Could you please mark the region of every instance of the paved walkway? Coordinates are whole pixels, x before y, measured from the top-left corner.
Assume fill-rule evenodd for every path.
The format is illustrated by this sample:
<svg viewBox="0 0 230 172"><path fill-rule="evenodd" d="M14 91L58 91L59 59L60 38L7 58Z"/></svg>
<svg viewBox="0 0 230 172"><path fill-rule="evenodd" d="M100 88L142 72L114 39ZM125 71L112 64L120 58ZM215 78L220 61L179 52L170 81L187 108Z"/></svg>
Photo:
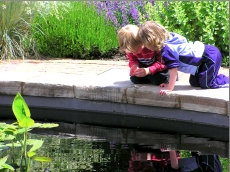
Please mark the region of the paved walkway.
<svg viewBox="0 0 230 172"><path fill-rule="evenodd" d="M11 72L30 72L51 73L73 74L80 75L98 75L112 68L116 68L129 69L128 64L128 62L124 60L120 61L108 60L102 61L104 60L78 60L66 59L63 59L59 60L16 60L4 61L0 61L0 72L6 71ZM178 72L179 78L180 81L184 82L188 82L189 75L181 72ZM220 72L224 74L229 75L229 68L225 68L221 67Z"/></svg>

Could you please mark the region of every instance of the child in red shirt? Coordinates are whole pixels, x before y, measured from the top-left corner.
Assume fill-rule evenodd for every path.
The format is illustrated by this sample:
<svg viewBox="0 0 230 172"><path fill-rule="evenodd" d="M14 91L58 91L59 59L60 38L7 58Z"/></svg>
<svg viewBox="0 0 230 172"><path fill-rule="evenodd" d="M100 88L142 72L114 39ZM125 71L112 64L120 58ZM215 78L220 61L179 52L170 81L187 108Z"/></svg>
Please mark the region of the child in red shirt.
<svg viewBox="0 0 230 172"><path fill-rule="evenodd" d="M150 83L155 85L159 85L162 83L168 83L169 79L169 76L168 71L165 66L160 53L159 51L154 51L150 50L142 45L139 40L136 39L139 27L138 26L129 24L121 28L118 33L118 41L120 48L120 52L125 53L126 53L127 59L129 60L130 74L130 80L135 84L141 84Z"/></svg>

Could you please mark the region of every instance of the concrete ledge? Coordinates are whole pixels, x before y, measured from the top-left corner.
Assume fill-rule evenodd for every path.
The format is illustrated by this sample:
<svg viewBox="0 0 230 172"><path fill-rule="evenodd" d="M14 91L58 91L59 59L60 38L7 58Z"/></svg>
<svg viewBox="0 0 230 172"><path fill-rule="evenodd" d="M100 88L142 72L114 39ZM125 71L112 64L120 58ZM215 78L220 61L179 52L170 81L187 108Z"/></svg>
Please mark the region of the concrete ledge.
<svg viewBox="0 0 230 172"><path fill-rule="evenodd" d="M20 78L14 76L12 80L7 79L7 77L3 78L3 81L0 81L0 94L15 95L19 91L22 95L48 97L60 97L73 98L96 101L104 101L120 103L124 103L149 106L172 108L201 112L205 112L219 114L228 116L229 114L228 107L229 109L229 88L211 89L203 89L192 87L187 83L177 82L174 91L164 96L158 95L159 87L148 84L135 85L129 80L128 71L129 70L113 68L106 71L96 76L82 76L71 74L59 74L51 73L47 74L35 73L33 79L31 74Z"/></svg>

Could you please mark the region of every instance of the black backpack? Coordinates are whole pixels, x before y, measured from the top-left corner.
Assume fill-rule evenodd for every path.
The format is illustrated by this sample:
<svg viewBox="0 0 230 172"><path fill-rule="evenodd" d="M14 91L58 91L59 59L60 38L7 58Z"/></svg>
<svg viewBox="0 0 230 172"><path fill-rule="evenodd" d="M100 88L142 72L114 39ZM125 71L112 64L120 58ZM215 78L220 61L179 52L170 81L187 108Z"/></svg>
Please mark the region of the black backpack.
<svg viewBox="0 0 230 172"><path fill-rule="evenodd" d="M223 170L222 165L219 159L219 156L215 154L207 155L198 155L197 153L197 155L187 158L183 158L178 160L179 165L180 169L181 172L222 172Z"/></svg>
<svg viewBox="0 0 230 172"><path fill-rule="evenodd" d="M211 155L201 155L197 156L198 161L203 171L204 172L222 172L223 170L222 164L221 163L219 159L219 156L215 154Z"/></svg>

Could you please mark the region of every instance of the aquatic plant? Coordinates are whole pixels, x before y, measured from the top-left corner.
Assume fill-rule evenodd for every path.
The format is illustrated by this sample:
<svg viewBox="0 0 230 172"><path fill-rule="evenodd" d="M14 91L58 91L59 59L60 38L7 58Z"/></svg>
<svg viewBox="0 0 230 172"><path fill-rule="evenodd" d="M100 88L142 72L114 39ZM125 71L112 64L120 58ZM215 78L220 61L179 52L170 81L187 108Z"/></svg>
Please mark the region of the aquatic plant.
<svg viewBox="0 0 230 172"><path fill-rule="evenodd" d="M43 140L32 139L28 139L28 132L35 128L48 128L57 127L59 124L49 123L44 124L40 123L35 123L31 116L29 108L20 93L17 93L13 101L12 108L14 115L18 121L11 124L4 123L0 123L0 150L10 149L10 155L3 157L0 161L0 169L8 169L14 172L18 167L21 172L29 172L32 164L32 160L38 161L42 163L42 169L44 169L43 164L45 162L49 162L52 160L47 157L39 157L35 156L37 151L43 145ZM15 162L15 155L14 151L16 147L21 147L21 155L19 163ZM11 164L6 163L9 156L12 160Z"/></svg>

